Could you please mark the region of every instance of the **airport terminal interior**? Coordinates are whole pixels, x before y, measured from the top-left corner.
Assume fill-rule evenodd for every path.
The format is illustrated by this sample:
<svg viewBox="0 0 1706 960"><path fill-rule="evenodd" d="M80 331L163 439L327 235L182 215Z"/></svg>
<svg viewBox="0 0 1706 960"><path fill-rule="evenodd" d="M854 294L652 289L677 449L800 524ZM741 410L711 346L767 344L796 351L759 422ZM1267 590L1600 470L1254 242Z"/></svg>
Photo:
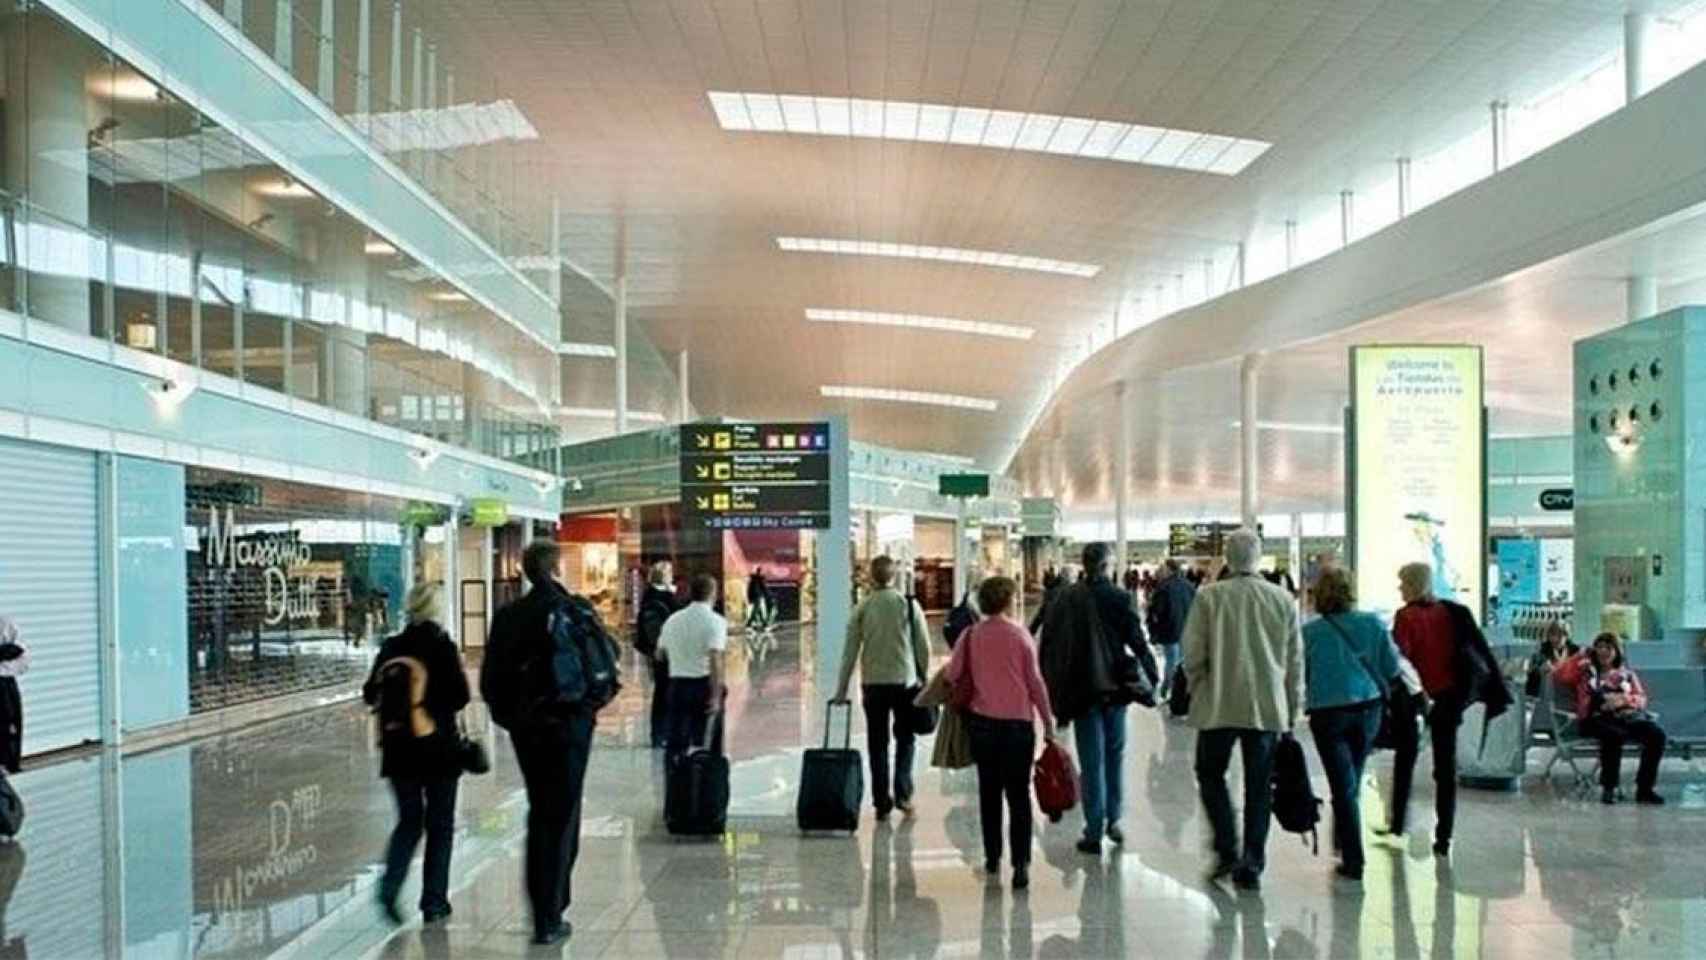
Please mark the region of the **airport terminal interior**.
<svg viewBox="0 0 1706 960"><path fill-rule="evenodd" d="M13 0L0 17L0 960L424 958L1464 958L1706 958L1706 0Z"/></svg>

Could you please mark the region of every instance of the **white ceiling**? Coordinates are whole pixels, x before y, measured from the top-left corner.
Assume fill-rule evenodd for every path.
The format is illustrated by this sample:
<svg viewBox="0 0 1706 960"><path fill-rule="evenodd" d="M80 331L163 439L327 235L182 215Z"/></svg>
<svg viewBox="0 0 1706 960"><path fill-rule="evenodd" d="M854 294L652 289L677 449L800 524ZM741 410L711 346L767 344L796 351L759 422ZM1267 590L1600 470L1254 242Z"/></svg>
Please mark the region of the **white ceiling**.
<svg viewBox="0 0 1706 960"><path fill-rule="evenodd" d="M1059 355L1135 291L1201 272L1205 256L1226 263L1234 243L1334 194L1371 165L1446 144L1483 119L1491 99L1522 100L1598 62L1620 42L1622 0L743 0L450 0L450 34L458 55L479 60L539 131L561 171L538 191L563 198L565 253L604 284L626 271L631 313L663 351L690 350L694 403L701 412L756 419L845 410L859 439L902 448L965 454L997 467L1047 393ZM962 104L1150 124L1268 140L1274 148L1236 178L1102 161L966 147L720 130L705 91L742 90ZM994 250L1106 265L1093 280L926 262L779 252L779 235L852 238ZM1194 379L1189 387L1160 381L1147 408L1167 415L1148 429L1182 438L1158 448L1172 485L1234 476L1209 448L1225 427L1201 433L1201 414L1235 395ZM929 331L808 324L807 306L890 311L1032 325L1040 330L1033 342L987 340ZM994 397L995 414L820 398L820 384L851 384ZM1271 387L1313 417L1339 402L1305 369L1289 382L1285 357L1274 358ZM1318 453L1278 441L1275 450L1301 496ZM1069 463L1080 499L1096 484L1095 452ZM585 406L601 391L591 379L567 389ZM1648 4L1662 15L1684 0Z"/></svg>
<svg viewBox="0 0 1706 960"><path fill-rule="evenodd" d="M1348 350L1354 344L1444 342L1484 344L1489 430L1494 437L1570 433L1572 422L1572 343L1622 322L1626 309L1624 278L1638 272L1660 278L1660 309L1706 298L1706 209L1666 225L1549 261L1486 286L1395 313L1321 340L1267 355L1259 369L1260 422L1325 428L1340 425L1349 398ZM1154 521L1236 516L1239 509L1239 366L1231 361L1127 381L1133 408L1132 518ZM1078 522L1112 523L1115 396L1108 387L1045 418L1012 467L1029 494L1053 491ZM1265 514L1342 510L1343 435L1278 429L1260 433L1261 510Z"/></svg>

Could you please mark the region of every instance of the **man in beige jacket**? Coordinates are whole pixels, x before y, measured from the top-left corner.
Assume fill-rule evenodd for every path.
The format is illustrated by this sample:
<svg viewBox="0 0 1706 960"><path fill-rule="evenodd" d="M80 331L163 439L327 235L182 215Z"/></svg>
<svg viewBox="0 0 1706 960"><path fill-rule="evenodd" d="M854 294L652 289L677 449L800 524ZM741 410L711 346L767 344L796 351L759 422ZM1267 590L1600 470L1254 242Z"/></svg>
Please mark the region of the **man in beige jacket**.
<svg viewBox="0 0 1706 960"><path fill-rule="evenodd" d="M917 691L926 682L930 652L923 609L894 586L894 560L882 555L871 562L871 575L875 588L855 610L849 624L835 700L846 700L855 666L859 668L867 727L873 799L878 820L885 820L896 807L909 816L912 812L914 733L908 718ZM895 741L894 769L891 787L888 743L891 726Z"/></svg>
<svg viewBox="0 0 1706 960"><path fill-rule="evenodd" d="M1241 890L1259 890L1270 818L1272 764L1280 735L1295 728L1304 704L1304 666L1298 614L1292 596L1257 574L1262 542L1255 532L1243 528L1229 535L1225 548L1231 576L1198 591L1182 635L1183 668L1191 696L1191 721L1198 730L1196 770L1202 800L1213 828L1216 863L1210 878L1218 880L1229 875ZM1244 834L1241 851L1226 775L1234 746L1241 752L1245 787Z"/></svg>

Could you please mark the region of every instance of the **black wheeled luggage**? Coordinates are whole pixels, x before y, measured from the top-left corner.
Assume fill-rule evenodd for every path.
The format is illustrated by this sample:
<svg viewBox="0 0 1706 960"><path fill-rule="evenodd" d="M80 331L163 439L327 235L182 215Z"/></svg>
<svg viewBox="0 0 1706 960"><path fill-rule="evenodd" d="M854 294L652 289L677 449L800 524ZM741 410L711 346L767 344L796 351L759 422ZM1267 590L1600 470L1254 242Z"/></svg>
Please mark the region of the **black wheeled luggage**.
<svg viewBox="0 0 1706 960"><path fill-rule="evenodd" d="M803 758L797 809L798 827L804 832L856 832L864 796L864 776L861 753L851 747L852 704L845 701L830 701L825 721L824 746L820 749L807 749ZM843 748L830 749L830 729L837 705L847 708L847 725Z"/></svg>
<svg viewBox="0 0 1706 960"><path fill-rule="evenodd" d="M697 837L719 837L725 832L730 795L730 766L726 755L712 748L721 719L720 713L709 723L704 744L692 749L666 769L665 826L671 835Z"/></svg>

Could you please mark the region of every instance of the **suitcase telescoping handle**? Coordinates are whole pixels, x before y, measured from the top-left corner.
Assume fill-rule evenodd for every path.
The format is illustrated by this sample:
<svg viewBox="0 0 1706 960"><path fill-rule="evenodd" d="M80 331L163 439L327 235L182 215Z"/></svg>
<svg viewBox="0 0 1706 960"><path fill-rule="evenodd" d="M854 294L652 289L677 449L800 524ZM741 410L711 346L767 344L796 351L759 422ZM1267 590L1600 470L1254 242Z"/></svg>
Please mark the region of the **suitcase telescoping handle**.
<svg viewBox="0 0 1706 960"><path fill-rule="evenodd" d="M851 729L853 721L852 701L848 699L830 699L827 708L823 743L824 749L829 749L834 714L837 706L844 706L847 711L847 718L843 750L851 749Z"/></svg>

